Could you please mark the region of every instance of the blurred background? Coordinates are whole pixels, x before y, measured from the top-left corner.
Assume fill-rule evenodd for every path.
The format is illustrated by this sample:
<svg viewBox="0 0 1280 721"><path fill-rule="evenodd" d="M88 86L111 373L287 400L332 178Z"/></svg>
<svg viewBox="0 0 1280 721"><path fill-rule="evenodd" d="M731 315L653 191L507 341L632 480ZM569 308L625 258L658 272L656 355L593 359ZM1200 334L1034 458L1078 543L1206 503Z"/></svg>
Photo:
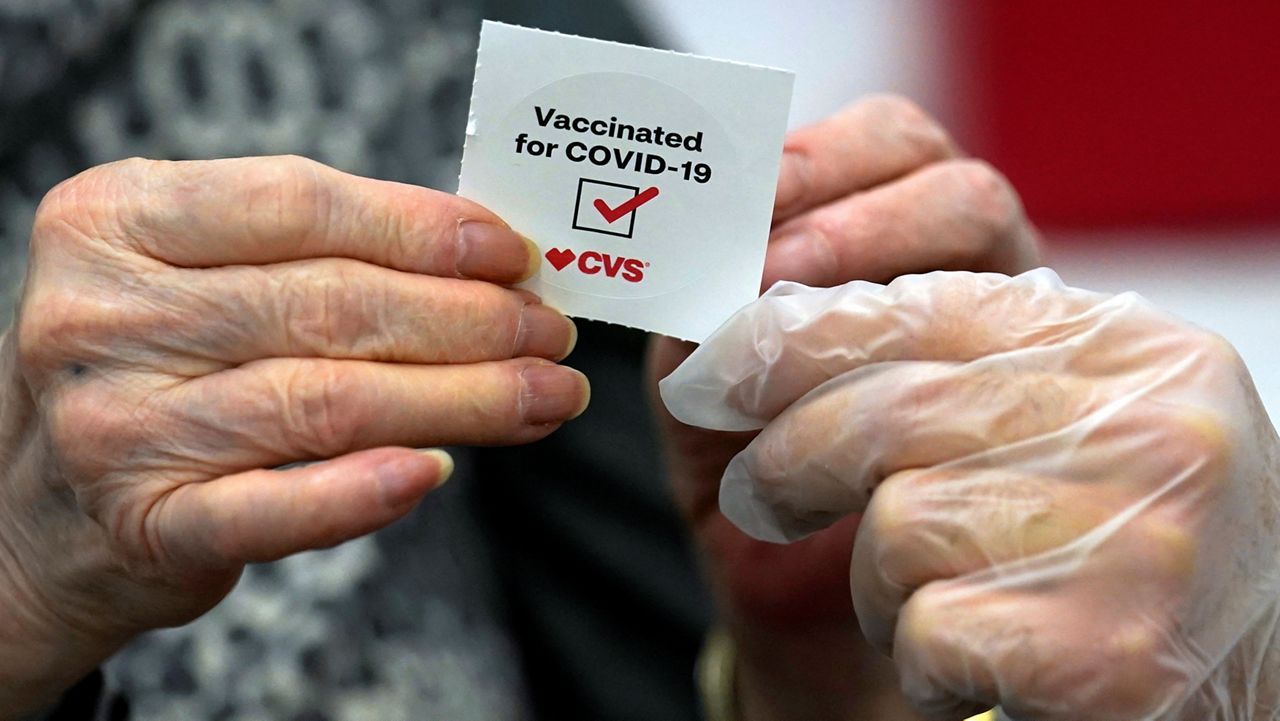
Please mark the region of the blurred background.
<svg viewBox="0 0 1280 721"><path fill-rule="evenodd" d="M0 0L0 319L17 294L33 209L48 187L86 167L132 155L174 159L296 152L352 172L448 189L455 185L480 17L787 68L798 72L791 124L808 124L867 92L895 92L913 98L950 128L962 146L1005 172L1047 236L1048 262L1071 284L1104 291L1137 290L1158 305L1228 337L1246 358L1273 419L1280 415L1280 42L1280 2L1259 0L1228 2L1081 0L1069 3L919 0L26 0ZM639 380L644 334L585 323L572 364L588 372L600 400L578 422L527 448L458 452L458 477L400 524L342 547L252 567L229 599L195 625L146 635L107 665L107 677L132 700L134 721L198 718L245 721L481 721L547 719L695 719L691 666L713 612L668 497Z"/></svg>
<svg viewBox="0 0 1280 721"><path fill-rule="evenodd" d="M921 0L736 0L729 2L634 0L635 11L674 48L796 70L792 125L815 121L859 94L896 91L917 100L951 129L965 149L988 160L1008 176L1048 239L1048 262L1071 284L1103 291L1135 290L1167 309L1229 338L1250 366L1272 419L1280 418L1280 74L1280 3L1257 0L1212 4L1182 0L1155 3L1079 0L1069 3Z"/></svg>

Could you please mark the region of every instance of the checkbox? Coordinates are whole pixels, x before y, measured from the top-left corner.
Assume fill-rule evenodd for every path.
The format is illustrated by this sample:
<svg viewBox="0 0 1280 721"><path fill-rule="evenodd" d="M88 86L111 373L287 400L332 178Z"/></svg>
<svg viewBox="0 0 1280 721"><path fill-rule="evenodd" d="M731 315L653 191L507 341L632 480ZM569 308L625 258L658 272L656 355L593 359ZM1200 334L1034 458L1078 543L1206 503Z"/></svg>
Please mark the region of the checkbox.
<svg viewBox="0 0 1280 721"><path fill-rule="evenodd" d="M576 230L580 230L626 238L633 236L636 215L639 210L629 212L611 223L596 206L596 201L600 200L610 208L615 208L636 197L641 191L640 187L582 178L579 181L572 228Z"/></svg>

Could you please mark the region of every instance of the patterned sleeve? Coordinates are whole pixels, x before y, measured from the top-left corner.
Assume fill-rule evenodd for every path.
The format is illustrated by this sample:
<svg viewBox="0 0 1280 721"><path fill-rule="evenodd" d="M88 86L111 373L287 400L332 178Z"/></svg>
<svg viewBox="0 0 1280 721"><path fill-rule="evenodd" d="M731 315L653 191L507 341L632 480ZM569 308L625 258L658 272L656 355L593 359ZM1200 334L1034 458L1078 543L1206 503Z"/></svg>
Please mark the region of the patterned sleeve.
<svg viewBox="0 0 1280 721"><path fill-rule="evenodd" d="M22 721L128 721L129 717L128 705L124 698L112 692L107 685L101 670L96 670L65 692L55 707Z"/></svg>
<svg viewBox="0 0 1280 721"><path fill-rule="evenodd" d="M139 0L13 0L0 4L0 131L0 153L14 148L5 148L12 135L13 124L22 124L20 109L58 86L74 63L96 54L132 15Z"/></svg>

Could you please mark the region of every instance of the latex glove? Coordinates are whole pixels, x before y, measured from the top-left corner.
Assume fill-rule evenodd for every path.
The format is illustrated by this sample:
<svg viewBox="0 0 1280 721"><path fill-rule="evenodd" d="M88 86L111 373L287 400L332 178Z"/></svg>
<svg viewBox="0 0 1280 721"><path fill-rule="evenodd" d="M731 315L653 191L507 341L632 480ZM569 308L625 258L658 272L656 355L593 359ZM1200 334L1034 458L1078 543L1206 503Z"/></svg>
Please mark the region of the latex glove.
<svg viewBox="0 0 1280 721"><path fill-rule="evenodd" d="M150 628L187 622L215 604L233 586L244 564L336 544L399 519L449 474L451 460L441 451L423 454L412 448L451 444L522 443L543 437L584 408L589 390L583 375L553 362L567 355L575 338L572 322L527 293L500 286L527 277L537 265L537 251L485 208L442 192L355 177L295 157L172 163L133 160L95 168L54 188L41 204L33 229L30 270L14 328L0 346L0 716L48 701L134 634ZM296 461L324 461L279 471L270 469Z"/></svg>
<svg viewBox="0 0 1280 721"><path fill-rule="evenodd" d="M764 429L725 471L719 500L726 516L756 538L789 542L854 513L865 512L854 546L851 579L854 604L865 636L894 657L907 696L928 718L955 719L999 703L1015 718L1070 721L1275 719L1280 713L1280 467L1277 436L1236 353L1223 339L1170 317L1132 294L1109 296L1064 287L1052 272L1039 270L1013 278L994 274L944 273L902 277L886 286L860 282L821 291L782 283L729 321L661 384L662 397L676 419L720 430Z"/></svg>
<svg viewBox="0 0 1280 721"><path fill-rule="evenodd" d="M837 285L856 279L886 281L905 273L958 269L1017 273L1038 266L1037 235L1010 183L988 164L962 156L944 128L908 99L892 96L873 96L857 100L826 119L788 134L782 157L762 290L782 279L818 286ZM857 524L855 517L791 546L762 543L743 534L720 514L716 501L720 479L728 462L754 437L754 433L723 433L681 424L655 402L655 413L675 502L688 527L716 602L718 619L736 643L736 690L744 719L844 719L851 714L887 720L907 709L894 685L893 667L860 637L844 577ZM657 383L691 354L695 344L653 336L646 378L656 398ZM827 668L827 674L793 674L793 670L811 666ZM861 681L856 688L846 682L853 675Z"/></svg>

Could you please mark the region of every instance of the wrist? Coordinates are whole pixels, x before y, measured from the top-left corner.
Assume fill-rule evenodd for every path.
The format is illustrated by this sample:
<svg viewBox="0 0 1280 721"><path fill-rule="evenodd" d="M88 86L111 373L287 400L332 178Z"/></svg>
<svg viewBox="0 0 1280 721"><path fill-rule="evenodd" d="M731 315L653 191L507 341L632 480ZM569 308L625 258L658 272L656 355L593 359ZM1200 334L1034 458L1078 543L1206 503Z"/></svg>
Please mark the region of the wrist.
<svg viewBox="0 0 1280 721"><path fill-rule="evenodd" d="M740 721L777 721L800 718L816 721L842 721L871 718L887 721L915 721L919 719L899 690L896 673L891 662L869 646L862 637L855 620L851 618L843 622L797 630L779 630L731 623L730 631L736 646L736 686Z"/></svg>
<svg viewBox="0 0 1280 721"><path fill-rule="evenodd" d="M86 587L85 600L96 595L109 596L112 592L109 585L96 583L102 552L89 550L63 535L43 536L43 528L23 527L14 521L14 515L41 513L37 504L22 504L24 482L9 469L0 472L0 498L0 610L0 704L0 721L10 718L7 714L23 715L56 703L61 693L85 676L122 645L126 637L110 638L110 632L94 623L76 622L76 618L90 619L102 613L87 601L78 603L54 582L58 577L80 573L79 582ZM32 552L42 545L44 553ZM60 558L54 559L55 548Z"/></svg>
<svg viewBox="0 0 1280 721"><path fill-rule="evenodd" d="M63 594L55 591L57 577L78 574L84 579L95 577L87 570L106 566L105 552L101 546L85 542L83 524L75 524L74 497L52 491L41 474L34 405L16 369L11 335L0 335L0 721L20 717L56 702L61 693L89 673L119 645L70 621ZM99 596L110 592L104 587L92 592Z"/></svg>

